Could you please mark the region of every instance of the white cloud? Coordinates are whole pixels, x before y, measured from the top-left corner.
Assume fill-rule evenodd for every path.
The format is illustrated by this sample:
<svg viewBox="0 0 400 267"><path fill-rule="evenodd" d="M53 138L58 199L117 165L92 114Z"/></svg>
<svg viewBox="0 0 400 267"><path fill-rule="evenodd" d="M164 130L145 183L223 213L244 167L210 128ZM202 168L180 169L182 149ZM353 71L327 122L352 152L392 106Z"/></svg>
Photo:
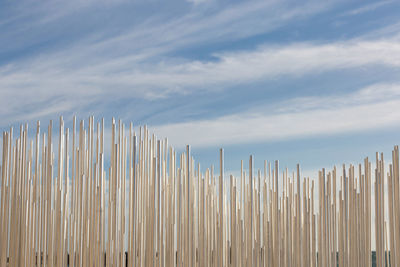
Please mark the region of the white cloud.
<svg viewBox="0 0 400 267"><path fill-rule="evenodd" d="M149 85L149 81L156 81L165 86L176 87L206 87L212 85L226 85L250 82L262 79L274 78L278 76L287 75L298 76L311 73L318 73L338 69L354 68L370 64L386 65L392 67L400 67L400 42L383 41L369 42L353 42L349 41L322 45L312 44L296 44L278 47L272 46L263 47L253 51L248 51L220 54L214 55L218 60L214 62L203 62L197 61L174 65L164 64L156 67L154 72L139 73L132 73L137 78L142 77L142 81Z"/></svg>
<svg viewBox="0 0 400 267"><path fill-rule="evenodd" d="M387 0L385 1L380 1L375 3L371 3L360 7L349 11L344 13L343 16L347 16L356 15L362 14L368 12L373 11L383 6L390 4L394 2L393 0Z"/></svg>
<svg viewBox="0 0 400 267"><path fill-rule="evenodd" d="M155 99L177 93L186 93L204 86L202 82L195 84L189 80L193 78L197 81L206 80L200 75L208 75L205 71L194 73L197 64L201 69L213 63L205 62L184 62L180 59L167 57L166 53L185 47L224 40L234 40L272 30L293 20L320 12L327 8L328 4L316 4L311 1L296 7L280 1L250 1L252 2L219 7L209 10L195 8L186 13L171 17L158 13L129 25L120 32L105 32L100 29L77 40L70 40L63 46L37 52L32 56L20 57L8 64L0 66L0 117L3 126L29 113L31 116L60 114L86 108L92 110L92 105L95 101L107 104L109 99L117 100L123 98L139 98ZM93 1L76 1L58 6L59 2L50 4L37 5L30 1L18 3L12 12L20 15L5 19L0 25L0 30L7 41L1 45L3 53L19 51L26 46L37 45L45 25L55 30L59 21L79 9L81 15L93 5ZM215 84L215 78L205 85ZM191 71L186 71L185 67L190 67ZM52 37L46 34L46 40ZM226 82L227 77L220 82ZM225 65L222 60L220 66Z"/></svg>
<svg viewBox="0 0 400 267"><path fill-rule="evenodd" d="M187 2L192 3L196 5L206 3L211 1L209 0L187 0Z"/></svg>
<svg viewBox="0 0 400 267"><path fill-rule="evenodd" d="M116 100L123 98L143 98L152 99L201 90L227 89L231 86L249 84L256 81L315 74L340 69L349 69L372 65L385 66L396 71L400 65L400 42L388 41L351 41L317 45L309 43L294 44L283 46L265 46L254 50L220 54L216 55L217 61L201 61L179 62L168 60L158 63L149 63L136 64L125 58L118 58L109 62L105 59L97 64L73 61L68 57L48 57L44 56L37 60L27 63L16 63L0 68L0 104L1 116L3 123L14 120L21 114L25 114L28 108L31 115L44 114L54 114L89 107L95 102L108 103L109 99ZM252 115L248 119L255 122L261 119Z"/></svg>
<svg viewBox="0 0 400 267"><path fill-rule="evenodd" d="M396 69L400 64L400 42L393 40L369 41L355 40L328 44L308 43L298 43L281 46L263 46L256 49L215 54L215 60L210 61L188 60L172 57L166 53L185 47L227 40L231 41L276 29L283 25L326 10L332 3L319 4L311 1L295 6L279 1L252 1L251 3L231 5L227 8L212 10L205 14L195 8L188 13L172 19L163 20L156 15L128 27L119 33L94 34L51 52L38 53L34 56L17 60L7 65L0 66L0 119L4 125L23 117L28 113L32 117L64 113L87 108L93 113L93 103L107 104L110 100L127 99L155 99L205 90L213 91L217 89L228 90L230 86L249 84L256 81L274 79L289 76L299 76L346 68L350 69L368 65L382 65ZM53 16L49 14L33 23L57 22L58 18L76 8L86 6L85 2L73 2ZM35 14L56 8L56 3L35 8ZM29 17L29 12L25 10L24 17ZM16 43L11 39L9 44Z"/></svg>
<svg viewBox="0 0 400 267"><path fill-rule="evenodd" d="M202 120L182 123L154 126L150 127L160 136L167 136L172 144L179 147L189 144L199 147L203 146L222 145L243 143L262 142L313 136L318 135L331 135L398 125L400 121L400 85L389 85L381 84L361 90L356 93L333 97L332 104L327 97L314 97L311 107L307 106L311 100L298 99L298 105L304 107L295 111L290 111L275 113L248 112L225 116L210 120ZM379 99L384 93L388 93L385 98ZM369 101L377 96L378 101ZM370 89L375 87L375 91Z"/></svg>

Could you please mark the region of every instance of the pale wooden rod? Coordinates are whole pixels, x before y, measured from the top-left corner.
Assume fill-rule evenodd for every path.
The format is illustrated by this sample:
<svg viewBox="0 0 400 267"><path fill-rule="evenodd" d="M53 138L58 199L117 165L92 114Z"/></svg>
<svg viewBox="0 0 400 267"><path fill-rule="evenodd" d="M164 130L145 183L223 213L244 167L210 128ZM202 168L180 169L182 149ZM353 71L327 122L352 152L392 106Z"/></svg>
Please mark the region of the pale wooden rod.
<svg viewBox="0 0 400 267"><path fill-rule="evenodd" d="M313 177L303 177L298 164L294 172L279 168L279 162L264 162L263 171L256 169L254 156L249 157L248 166L241 161L239 176L225 175L223 148L219 152L218 176L213 166L200 170L200 164L196 165L189 144L180 155L167 141L151 134L146 126L134 129L132 122L127 129L121 121L111 120L111 128L105 128L104 118L97 122L91 116L87 122L72 120L72 130L66 127L61 117L57 129L58 138L53 138L53 124L50 120L46 133L41 131L41 123L37 123L35 131L28 131L28 125L21 125L17 136L13 128L2 133L0 171L0 267L13 266L283 266L317 267L322 266L400 266L400 217L399 148L395 146L387 166L382 155L377 153L374 165L367 158L357 166L350 165L329 171L322 169Z"/></svg>

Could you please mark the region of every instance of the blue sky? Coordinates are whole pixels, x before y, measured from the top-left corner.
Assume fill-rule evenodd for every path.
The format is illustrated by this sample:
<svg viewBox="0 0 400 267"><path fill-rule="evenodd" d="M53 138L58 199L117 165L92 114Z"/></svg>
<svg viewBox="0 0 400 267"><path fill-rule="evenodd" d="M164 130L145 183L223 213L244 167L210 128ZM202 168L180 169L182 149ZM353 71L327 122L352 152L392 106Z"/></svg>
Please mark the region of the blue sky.
<svg viewBox="0 0 400 267"><path fill-rule="evenodd" d="M131 121L136 125L147 124L159 137L168 137L171 144L180 149L191 143L194 156L204 167L217 162L219 146L224 148L227 172L239 170L241 158L247 162L250 154L254 154L258 167L262 168L262 161L279 159L282 167L294 168L296 163L300 163L307 174L323 167L331 168L334 164L361 162L364 156L374 157L375 150L385 152L388 158L393 145L400 142L400 3L396 1L227 1L195 0L189 1L125 0L17 1L0 0L0 127L2 131L28 121L33 129L36 120L42 120L43 129L51 118L57 122L61 114L69 126L73 115L85 120L89 115L105 118L108 128L112 117L120 118L127 123Z"/></svg>

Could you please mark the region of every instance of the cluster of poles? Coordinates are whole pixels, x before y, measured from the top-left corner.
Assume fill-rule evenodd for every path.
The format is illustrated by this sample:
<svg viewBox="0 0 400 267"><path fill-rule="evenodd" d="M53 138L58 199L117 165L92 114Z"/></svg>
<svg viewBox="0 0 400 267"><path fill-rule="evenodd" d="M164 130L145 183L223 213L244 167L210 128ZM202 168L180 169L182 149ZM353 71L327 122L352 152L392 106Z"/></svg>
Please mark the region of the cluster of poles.
<svg viewBox="0 0 400 267"><path fill-rule="evenodd" d="M91 116L86 127L83 120L77 125L74 117L71 133L60 117L58 133L54 139L52 121L48 126L47 133L41 133L39 121L30 138L27 125L22 125L18 135L14 136L13 127L2 135L0 210L0 266L258 266L392 266L400 266L399 151L397 145L393 150L391 164L385 165L383 155L377 154L375 165L366 158L358 167L351 165L329 171L322 169L314 179L302 178L299 165L294 172L279 168L278 160L272 163L265 161L262 170L255 169L253 156L241 164L240 176L224 175L224 156L222 148L217 171L212 167L202 170L192 157L189 146L180 155L169 145L167 139L159 140L144 127L134 130L131 123L128 130L123 123L112 120L110 139L105 142L104 119L96 123Z"/></svg>

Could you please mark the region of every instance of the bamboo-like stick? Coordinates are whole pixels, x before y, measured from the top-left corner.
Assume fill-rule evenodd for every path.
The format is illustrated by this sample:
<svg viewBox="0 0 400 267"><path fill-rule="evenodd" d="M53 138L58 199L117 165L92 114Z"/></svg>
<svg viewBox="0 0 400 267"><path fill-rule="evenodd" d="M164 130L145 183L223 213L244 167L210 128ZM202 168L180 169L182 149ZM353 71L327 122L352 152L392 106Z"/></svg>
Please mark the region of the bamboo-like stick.
<svg viewBox="0 0 400 267"><path fill-rule="evenodd" d="M200 163L196 166L189 147L179 156L165 139L157 139L155 135L150 135L147 127L139 128L137 136L131 123L127 130L121 121L112 120L110 140L106 140L104 120L97 122L91 116L87 125L82 120L77 130L75 116L72 122L72 134L61 117L57 128L58 132L57 148L53 143L53 126L51 121L46 133L41 133L39 121L32 139L29 138L28 125L22 125L14 139L13 127L3 133L0 167L0 266L123 266L198 266L372 266L372 253L376 253L376 266L397 266L400 261L399 150L395 145L387 172L383 154L377 154L374 172L368 158L356 167L343 165L342 175L338 175L335 166L330 172L322 168L317 177L301 178L300 164L292 174L286 169L281 171L277 160L273 167L265 160L263 174L256 168L253 155L249 159L248 171L240 164L240 178L230 174L227 180L224 175L224 151L219 152L219 175L214 175L214 166L200 170ZM105 154L105 145L110 146L110 154ZM373 189L374 203L370 203ZM376 235L371 235L372 226Z"/></svg>

